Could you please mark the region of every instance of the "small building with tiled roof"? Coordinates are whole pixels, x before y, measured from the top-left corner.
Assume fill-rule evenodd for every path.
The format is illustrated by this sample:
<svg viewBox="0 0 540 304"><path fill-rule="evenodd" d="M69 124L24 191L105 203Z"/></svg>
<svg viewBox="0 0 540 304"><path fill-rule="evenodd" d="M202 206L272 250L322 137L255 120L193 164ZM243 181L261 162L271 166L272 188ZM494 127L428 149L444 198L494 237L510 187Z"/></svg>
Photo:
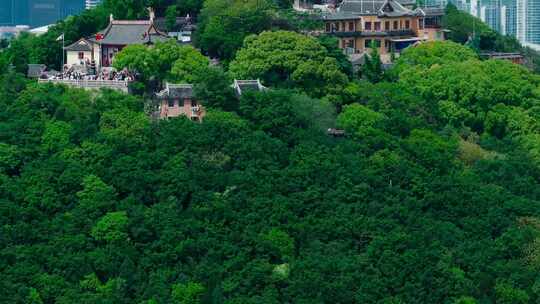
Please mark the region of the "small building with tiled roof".
<svg viewBox="0 0 540 304"><path fill-rule="evenodd" d="M46 69L46 65L42 64L28 64L27 75L28 78L38 78L41 76L42 76Z"/></svg>
<svg viewBox="0 0 540 304"><path fill-rule="evenodd" d="M185 116L194 121L201 121L206 113L204 107L195 99L193 92L193 86L190 84L176 84L166 83L165 87L161 92L156 93L155 97L158 102L158 118L165 119L181 116Z"/></svg>
<svg viewBox="0 0 540 304"><path fill-rule="evenodd" d="M415 1L405 0L344 0L336 11L322 16L325 26L325 33L339 38L339 46L349 55L359 55L370 51L373 46L377 47L381 56L388 56L393 52L398 53L405 48L425 40L443 40L444 36L431 35L431 28L426 27L426 19L438 16L431 12L427 13L421 9L413 9Z"/></svg>
<svg viewBox="0 0 540 304"><path fill-rule="evenodd" d="M82 38L76 42L64 48L66 52L66 64L70 66L74 65L94 63L98 68L111 66L115 55L127 45L140 44L150 45L160 41L165 41L170 38L164 33L158 30L154 23L154 16L152 11L149 20L115 20L111 14L109 25L103 30L97 33L92 38Z"/></svg>
<svg viewBox="0 0 540 304"><path fill-rule="evenodd" d="M264 86L263 86L259 79L253 80L240 80L234 79L234 81L232 85L233 90L234 89L235 93L238 97L242 95L244 92L251 91L256 91L261 92L266 90L268 89Z"/></svg>

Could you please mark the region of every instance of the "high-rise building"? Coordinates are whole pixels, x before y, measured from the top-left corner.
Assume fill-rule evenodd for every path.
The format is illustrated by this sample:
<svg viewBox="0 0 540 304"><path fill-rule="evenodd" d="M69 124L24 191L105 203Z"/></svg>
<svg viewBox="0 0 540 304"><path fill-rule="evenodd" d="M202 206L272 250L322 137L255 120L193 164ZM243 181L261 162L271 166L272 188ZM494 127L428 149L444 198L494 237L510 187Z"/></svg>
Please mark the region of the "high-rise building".
<svg viewBox="0 0 540 304"><path fill-rule="evenodd" d="M14 22L14 0L3 0L5 1L0 1L0 25L12 25Z"/></svg>
<svg viewBox="0 0 540 304"><path fill-rule="evenodd" d="M490 1L483 1L480 10L480 19L485 23L491 28L495 30L500 32L502 27L505 27L501 23L501 4L500 0L492 0Z"/></svg>
<svg viewBox="0 0 540 304"><path fill-rule="evenodd" d="M102 1L100 0L86 0L85 3L85 5L86 9L90 9L95 7Z"/></svg>
<svg viewBox="0 0 540 304"><path fill-rule="evenodd" d="M0 0L0 25L5 26L24 25L28 25L32 27L36 27L51 24L70 15L79 14L85 7L85 0Z"/></svg>
<svg viewBox="0 0 540 304"><path fill-rule="evenodd" d="M479 0L471 0L470 3L470 14L476 17L479 17Z"/></svg>
<svg viewBox="0 0 540 304"><path fill-rule="evenodd" d="M422 7L446 7L446 6L448 3L448 1L446 0L426 0L422 1Z"/></svg>
<svg viewBox="0 0 540 304"><path fill-rule="evenodd" d="M501 29L500 31L502 35L516 36L517 26L517 0L501 0L501 15L500 13L501 20Z"/></svg>
<svg viewBox="0 0 540 304"><path fill-rule="evenodd" d="M526 45L530 45L537 48L540 48L540 0L517 0L517 23L516 36L522 43Z"/></svg>
<svg viewBox="0 0 540 304"><path fill-rule="evenodd" d="M62 19L61 14L61 5L60 0L29 0L29 25L32 27L36 27L54 23L59 20Z"/></svg>

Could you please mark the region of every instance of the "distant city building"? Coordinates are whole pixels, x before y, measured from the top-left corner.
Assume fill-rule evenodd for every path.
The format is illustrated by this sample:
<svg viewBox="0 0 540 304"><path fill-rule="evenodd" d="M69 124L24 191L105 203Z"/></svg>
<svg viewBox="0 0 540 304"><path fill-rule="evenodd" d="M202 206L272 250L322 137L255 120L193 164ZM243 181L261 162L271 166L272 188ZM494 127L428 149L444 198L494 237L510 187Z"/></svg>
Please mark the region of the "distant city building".
<svg viewBox="0 0 540 304"><path fill-rule="evenodd" d="M0 0L0 25L4 26L27 25L31 27L39 27L45 25L52 24L59 20L63 19L70 15L78 14L85 8L85 4L84 0Z"/></svg>
<svg viewBox="0 0 540 304"><path fill-rule="evenodd" d="M517 0L517 37L520 41L526 45L536 48L540 48L540 0Z"/></svg>
<svg viewBox="0 0 540 304"><path fill-rule="evenodd" d="M540 50L540 0L448 0L459 9L479 18L489 26L503 35L514 36L524 45ZM437 2L437 0L425 0L428 1Z"/></svg>
<svg viewBox="0 0 540 304"><path fill-rule="evenodd" d="M28 31L30 28L27 26L0 26L0 39L10 39L14 38L20 34L20 33Z"/></svg>
<svg viewBox="0 0 540 304"><path fill-rule="evenodd" d="M97 6L101 1L102 0L86 0L85 3L85 8L87 9L91 9Z"/></svg>
<svg viewBox="0 0 540 304"><path fill-rule="evenodd" d="M501 5L501 27L500 31L502 35L517 36L517 0L502 0Z"/></svg>
<svg viewBox="0 0 540 304"><path fill-rule="evenodd" d="M485 23L491 28L497 31L501 31L501 6L499 0L492 1L483 1L480 10L480 19Z"/></svg>

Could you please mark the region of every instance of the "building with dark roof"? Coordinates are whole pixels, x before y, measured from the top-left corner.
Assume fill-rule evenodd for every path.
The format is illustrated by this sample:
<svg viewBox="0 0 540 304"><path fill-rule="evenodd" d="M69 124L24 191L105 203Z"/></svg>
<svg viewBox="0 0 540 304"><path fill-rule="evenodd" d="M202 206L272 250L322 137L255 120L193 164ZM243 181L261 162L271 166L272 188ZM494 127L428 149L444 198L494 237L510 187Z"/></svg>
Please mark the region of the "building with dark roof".
<svg viewBox="0 0 540 304"><path fill-rule="evenodd" d="M418 8L413 10L414 1L406 0L344 0L335 12L323 15L322 18L325 23L325 32L339 38L339 45L348 55L360 55L366 52L371 52L371 48L375 46L383 58L393 52L397 53L409 46L427 40L444 40L444 32L440 26L440 19L445 12Z"/></svg>
<svg viewBox="0 0 540 304"><path fill-rule="evenodd" d="M235 93L237 96L241 96L244 92L251 91L256 91L260 92L268 89L264 86L263 86L259 79L255 80L237 80L235 79L233 84L232 87L234 89Z"/></svg>
<svg viewBox="0 0 540 304"><path fill-rule="evenodd" d="M27 77L30 78L38 78L42 76L46 69L46 65L42 64L28 64Z"/></svg>
<svg viewBox="0 0 540 304"><path fill-rule="evenodd" d="M158 109L158 117L162 119L171 118L181 116L187 116L190 120L197 121L201 121L206 113L204 108L195 98L193 94L193 86L190 84L174 84L166 83L165 87L161 92L156 93L155 97L158 101L159 104Z"/></svg>
<svg viewBox="0 0 540 304"><path fill-rule="evenodd" d="M83 38L65 48L67 61L66 62L68 66L82 64L86 64L92 62L99 68L111 66L115 55L127 45L140 44L149 45L169 39L166 34L158 30L154 23L154 17L152 12L149 20L116 20L111 16L109 25L103 30L97 33L94 37L88 38Z"/></svg>

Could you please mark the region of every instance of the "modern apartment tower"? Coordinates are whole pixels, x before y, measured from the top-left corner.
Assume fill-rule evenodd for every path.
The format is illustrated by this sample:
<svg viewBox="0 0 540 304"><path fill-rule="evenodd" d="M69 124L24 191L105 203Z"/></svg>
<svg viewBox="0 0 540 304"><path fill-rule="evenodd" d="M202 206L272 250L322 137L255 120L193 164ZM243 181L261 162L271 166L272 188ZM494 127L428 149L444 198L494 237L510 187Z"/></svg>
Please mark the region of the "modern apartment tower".
<svg viewBox="0 0 540 304"><path fill-rule="evenodd" d="M85 3L86 10L87 9L91 9L97 6L101 1L102 0L86 0Z"/></svg>
<svg viewBox="0 0 540 304"><path fill-rule="evenodd" d="M37 27L54 23L70 15L77 14L84 10L85 0L0 0L0 26L28 25L31 27Z"/></svg>
<svg viewBox="0 0 540 304"><path fill-rule="evenodd" d="M500 31L502 35L517 36L517 0L501 0L501 11L500 15L501 19L501 27Z"/></svg>
<svg viewBox="0 0 540 304"><path fill-rule="evenodd" d="M539 49L540 47L540 0L517 0L517 32L516 36L523 44Z"/></svg>
<svg viewBox="0 0 540 304"><path fill-rule="evenodd" d="M482 1L480 8L480 19L484 22L491 28L495 30L500 32L503 27L506 27L502 24L501 15L501 0L489 0L487 1Z"/></svg>

